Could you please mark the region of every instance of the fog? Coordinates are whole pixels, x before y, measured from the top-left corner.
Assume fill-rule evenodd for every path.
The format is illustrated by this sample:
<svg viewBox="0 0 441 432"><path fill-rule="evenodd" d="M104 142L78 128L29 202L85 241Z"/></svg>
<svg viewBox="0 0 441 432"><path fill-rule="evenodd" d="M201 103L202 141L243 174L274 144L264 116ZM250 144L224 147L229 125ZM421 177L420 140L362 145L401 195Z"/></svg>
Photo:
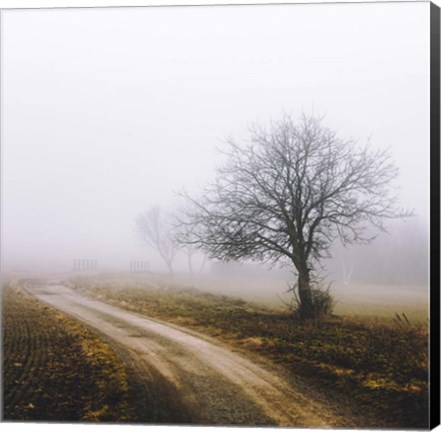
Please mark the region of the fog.
<svg viewBox="0 0 441 432"><path fill-rule="evenodd" d="M374 147L388 147L400 171L398 190L401 205L416 212L410 220L390 223L390 235L383 234L369 247L334 248L334 260L325 263L328 277L343 280L348 277L382 283L426 284L428 259L429 169L429 3L370 3L248 6L24 10L11 10L2 12L2 262L4 271L71 271L74 259L97 259L99 271L129 271L130 260L149 261L151 272L166 272L166 267L156 251L143 243L136 230L135 217L153 205L170 211L179 204L176 193L184 188L194 194L212 177L226 138L245 139L250 122L266 123L287 112L296 117L303 112L325 115L324 124L338 131L340 137L363 143L370 139ZM233 267L241 274L287 276L287 270L272 273L246 265ZM233 271L208 262L203 271L216 274ZM176 261L177 272L187 271L187 260L182 254ZM195 269L202 267L202 257L195 257Z"/></svg>

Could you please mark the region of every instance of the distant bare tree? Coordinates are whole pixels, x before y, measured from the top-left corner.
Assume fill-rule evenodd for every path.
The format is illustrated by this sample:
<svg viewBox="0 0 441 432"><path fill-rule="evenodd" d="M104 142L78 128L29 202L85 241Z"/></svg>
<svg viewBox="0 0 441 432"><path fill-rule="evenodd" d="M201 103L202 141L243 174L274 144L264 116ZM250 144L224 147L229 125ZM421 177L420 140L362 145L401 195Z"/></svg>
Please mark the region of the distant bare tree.
<svg viewBox="0 0 441 432"><path fill-rule="evenodd" d="M175 231L174 240L177 245L179 251L185 255L187 259L187 263L189 272L193 274L195 270L195 266L194 261L196 261L196 265L199 260L199 263L197 271L200 273L203 271L206 263L206 255L200 256L200 252L197 247L193 244L185 242L181 242L180 239L182 237L183 233L180 228L179 221L176 225L176 222L174 226ZM175 222L179 220L175 213ZM198 259L194 260L195 256Z"/></svg>
<svg viewBox="0 0 441 432"><path fill-rule="evenodd" d="M193 273L193 262L192 260L194 255L197 251L195 247L193 245L189 244L183 244L178 248L186 255L187 259L188 268L190 273Z"/></svg>
<svg viewBox="0 0 441 432"><path fill-rule="evenodd" d="M136 220L138 231L141 237L145 243L154 248L155 248L165 262L170 273L173 273L173 262L178 250L178 245L175 240L172 225L168 223L167 218L161 211L160 207L155 206L149 208L147 211L138 216Z"/></svg>
<svg viewBox="0 0 441 432"><path fill-rule="evenodd" d="M200 200L184 195L192 206L183 223L187 229L180 241L193 244L207 253L209 258L228 260L250 259L273 263L289 263L297 272L296 294L299 303L298 312L302 318L316 317L320 312L316 303L321 291L314 284L316 269L322 259L330 256L330 248L338 237L344 244L357 243L368 243L374 238L366 234L367 226L372 225L381 231L385 230L384 220L410 215L397 207L397 199L391 192L391 184L398 174L387 150L374 150L368 145L359 148L354 142L340 140L334 131L323 126L321 118L304 115L297 124L288 116L266 128L256 126L250 129L250 141L244 144L229 141L225 164L218 169L216 181L204 189Z"/></svg>
<svg viewBox="0 0 441 432"><path fill-rule="evenodd" d="M341 277L344 285L348 286L353 272L353 263L351 259L346 259L342 256L341 252L339 255L341 266Z"/></svg>

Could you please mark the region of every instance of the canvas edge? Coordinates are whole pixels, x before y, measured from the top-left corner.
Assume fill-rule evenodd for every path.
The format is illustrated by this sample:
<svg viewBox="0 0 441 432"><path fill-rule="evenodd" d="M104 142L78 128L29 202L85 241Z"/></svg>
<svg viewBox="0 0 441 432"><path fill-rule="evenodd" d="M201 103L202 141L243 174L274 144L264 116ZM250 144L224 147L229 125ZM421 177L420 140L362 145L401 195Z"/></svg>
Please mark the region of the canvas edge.
<svg viewBox="0 0 441 432"><path fill-rule="evenodd" d="M431 430L440 424L440 8L431 1L430 6L430 264L430 366L429 370L430 384L430 391L429 420Z"/></svg>

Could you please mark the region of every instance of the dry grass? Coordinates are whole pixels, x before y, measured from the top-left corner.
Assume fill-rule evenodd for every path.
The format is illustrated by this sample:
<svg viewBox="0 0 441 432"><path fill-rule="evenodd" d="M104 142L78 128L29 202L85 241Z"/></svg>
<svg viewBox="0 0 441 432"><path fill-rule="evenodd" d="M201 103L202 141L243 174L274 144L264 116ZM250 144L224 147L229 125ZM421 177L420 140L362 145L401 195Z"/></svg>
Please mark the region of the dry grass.
<svg viewBox="0 0 441 432"><path fill-rule="evenodd" d="M139 284L132 286L128 283L121 284L117 281L80 278L73 281L73 286L84 294L101 299L125 309L190 327L219 338L226 342L269 358L283 365L290 370L311 380L311 384L336 397L345 396L366 417L372 421L359 427L427 428L428 412L428 341L427 326L423 324L400 325L392 320L351 318L334 316L324 321L304 323L294 322L287 313L278 310L256 306L239 299L202 292L190 287L179 289L175 287L163 288Z"/></svg>

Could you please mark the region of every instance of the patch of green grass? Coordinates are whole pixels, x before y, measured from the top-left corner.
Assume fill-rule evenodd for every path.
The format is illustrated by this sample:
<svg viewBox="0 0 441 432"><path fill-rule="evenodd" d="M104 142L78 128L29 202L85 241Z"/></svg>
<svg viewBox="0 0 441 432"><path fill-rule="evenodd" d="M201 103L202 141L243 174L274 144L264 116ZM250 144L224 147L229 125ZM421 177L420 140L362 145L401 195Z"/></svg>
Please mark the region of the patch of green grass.
<svg viewBox="0 0 441 432"><path fill-rule="evenodd" d="M95 297L131 311L186 326L219 338L223 341L264 356L307 378L328 392L339 392L348 396L356 402L361 412L371 414L373 426L403 428L427 428L428 406L428 331L426 325L400 325L394 321L354 318L333 316L317 322L295 322L285 311L256 306L238 299L201 292L190 287L180 289L172 288L156 288L148 285L140 286L103 282L98 279L78 278L71 285L84 294ZM369 427L362 423L359 427Z"/></svg>

